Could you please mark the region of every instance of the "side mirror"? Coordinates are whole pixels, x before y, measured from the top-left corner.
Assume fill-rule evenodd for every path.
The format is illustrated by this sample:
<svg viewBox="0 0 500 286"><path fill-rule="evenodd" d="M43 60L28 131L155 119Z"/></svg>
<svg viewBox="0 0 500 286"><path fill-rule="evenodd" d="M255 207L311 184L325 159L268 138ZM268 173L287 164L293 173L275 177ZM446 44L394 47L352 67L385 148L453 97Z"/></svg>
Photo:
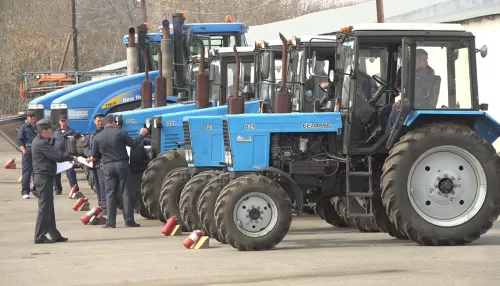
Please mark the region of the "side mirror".
<svg viewBox="0 0 500 286"><path fill-rule="evenodd" d="M368 59L370 63L373 63L375 60L375 58L373 57L369 57Z"/></svg>
<svg viewBox="0 0 500 286"><path fill-rule="evenodd" d="M292 72L297 73L299 57L299 52L295 50L291 52L292 70Z"/></svg>
<svg viewBox="0 0 500 286"><path fill-rule="evenodd" d="M265 52L262 54L261 65L261 76L263 79L267 79L269 76L270 70L271 56L269 52Z"/></svg>
<svg viewBox="0 0 500 286"><path fill-rule="evenodd" d="M191 47L193 45L194 35L192 30L191 27L187 27L186 36L186 45L187 47Z"/></svg>
<svg viewBox="0 0 500 286"><path fill-rule="evenodd" d="M453 57L455 61L459 58L459 51L458 49L454 49L453 52Z"/></svg>
<svg viewBox="0 0 500 286"><path fill-rule="evenodd" d="M329 81L332 82L334 81L334 77L335 73L334 70L330 70L329 73Z"/></svg>
<svg viewBox="0 0 500 286"><path fill-rule="evenodd" d="M313 55L311 59L309 61L309 73L310 75L314 75L315 74L316 62L316 51L313 51Z"/></svg>
<svg viewBox="0 0 500 286"><path fill-rule="evenodd" d="M488 50L487 46L485 45L483 45L480 50L480 54L482 58L485 58L487 56Z"/></svg>

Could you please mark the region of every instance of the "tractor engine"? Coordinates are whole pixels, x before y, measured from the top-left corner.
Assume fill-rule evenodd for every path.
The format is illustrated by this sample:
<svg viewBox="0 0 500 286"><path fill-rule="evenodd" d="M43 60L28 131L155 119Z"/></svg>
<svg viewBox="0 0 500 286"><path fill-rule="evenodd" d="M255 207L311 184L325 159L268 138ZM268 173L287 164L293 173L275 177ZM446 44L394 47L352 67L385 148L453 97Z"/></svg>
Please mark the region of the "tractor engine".
<svg viewBox="0 0 500 286"><path fill-rule="evenodd" d="M318 177L331 176L338 172L340 166L338 158L335 154L340 150L341 142L337 139L335 134L315 133L305 133L301 134L295 133L278 133L271 136L271 165L292 175L297 176L311 176Z"/></svg>

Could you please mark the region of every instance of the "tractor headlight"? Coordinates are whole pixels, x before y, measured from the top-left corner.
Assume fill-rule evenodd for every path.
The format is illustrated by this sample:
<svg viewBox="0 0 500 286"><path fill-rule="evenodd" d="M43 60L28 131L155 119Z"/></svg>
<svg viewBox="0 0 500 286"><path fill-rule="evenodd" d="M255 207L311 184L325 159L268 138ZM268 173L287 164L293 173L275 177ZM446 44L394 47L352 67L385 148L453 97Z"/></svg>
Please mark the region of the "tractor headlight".
<svg viewBox="0 0 500 286"><path fill-rule="evenodd" d="M146 128L149 129L150 129L152 124L151 123L151 119L147 118L149 119L146 119L145 124Z"/></svg>
<svg viewBox="0 0 500 286"><path fill-rule="evenodd" d="M194 162L193 161L193 154L191 149L185 149L185 158L188 163Z"/></svg>
<svg viewBox="0 0 500 286"><path fill-rule="evenodd" d="M224 158L226 165L231 166L232 164L232 156L231 151L225 151L224 156Z"/></svg>
<svg viewBox="0 0 500 286"><path fill-rule="evenodd" d="M161 127L161 122L158 122L160 121L156 118L154 119L153 120L153 127L155 128L159 128L160 125Z"/></svg>

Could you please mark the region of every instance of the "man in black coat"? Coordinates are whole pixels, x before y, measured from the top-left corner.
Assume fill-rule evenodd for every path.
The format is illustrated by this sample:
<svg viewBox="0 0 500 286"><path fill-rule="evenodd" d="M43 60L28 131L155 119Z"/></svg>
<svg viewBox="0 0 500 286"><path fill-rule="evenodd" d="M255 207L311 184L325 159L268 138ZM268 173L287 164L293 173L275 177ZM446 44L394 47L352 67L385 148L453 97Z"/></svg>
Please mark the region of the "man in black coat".
<svg viewBox="0 0 500 286"><path fill-rule="evenodd" d="M94 161L100 158L105 177L106 199L108 216L107 223L104 228L116 228L116 220L117 197L121 197L123 205L123 214L126 227L138 227L141 226L134 221L134 195L131 193L130 182L131 173L129 163L129 156L126 149L126 146L133 148L139 147L142 143L144 137L148 132L146 128L140 129L140 136L133 140L124 130L117 128L115 120L112 115L107 115L103 120L105 127L103 131L96 135L92 150L92 156L87 159L89 161Z"/></svg>
<svg viewBox="0 0 500 286"><path fill-rule="evenodd" d="M51 144L55 146L59 150L62 152L66 152L66 138L69 136L73 136L78 137L79 134L73 129L68 126L67 121L67 116L61 116L59 122L59 127L54 132L52 136ZM65 171L71 189L75 185L78 189L78 186L75 169L71 168ZM61 173L56 175L54 182L54 195L62 195Z"/></svg>
<svg viewBox="0 0 500 286"><path fill-rule="evenodd" d="M68 155L63 153L52 145L49 142L52 136L51 124L49 119L42 119L36 123L38 133L32 144L32 153L34 177L34 181L35 187L38 193L38 214L36 224L34 241L36 244L45 243L64 242L69 239L63 237L57 229L55 220L54 205L53 182L57 172L57 162L74 161L74 157ZM50 234L51 239L46 238L46 234Z"/></svg>

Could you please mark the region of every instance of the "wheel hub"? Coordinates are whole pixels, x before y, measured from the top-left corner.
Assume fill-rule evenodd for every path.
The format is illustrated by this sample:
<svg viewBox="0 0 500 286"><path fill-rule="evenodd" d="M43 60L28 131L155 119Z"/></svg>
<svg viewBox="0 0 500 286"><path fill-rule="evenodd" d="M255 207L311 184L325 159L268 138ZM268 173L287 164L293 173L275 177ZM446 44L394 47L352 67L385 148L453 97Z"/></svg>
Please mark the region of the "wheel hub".
<svg viewBox="0 0 500 286"><path fill-rule="evenodd" d="M276 205L270 197L261 193L250 193L239 199L235 206L233 214L233 218L239 231L250 237L262 237L273 229L277 222L277 214L278 214Z"/></svg>
<svg viewBox="0 0 500 286"><path fill-rule="evenodd" d="M470 152L455 146L440 146L428 150L417 159L410 170L408 178L408 192L411 203L417 213L425 220L435 225L449 227L463 224L474 216L479 210L484 202L486 195L486 175L479 161Z"/></svg>

